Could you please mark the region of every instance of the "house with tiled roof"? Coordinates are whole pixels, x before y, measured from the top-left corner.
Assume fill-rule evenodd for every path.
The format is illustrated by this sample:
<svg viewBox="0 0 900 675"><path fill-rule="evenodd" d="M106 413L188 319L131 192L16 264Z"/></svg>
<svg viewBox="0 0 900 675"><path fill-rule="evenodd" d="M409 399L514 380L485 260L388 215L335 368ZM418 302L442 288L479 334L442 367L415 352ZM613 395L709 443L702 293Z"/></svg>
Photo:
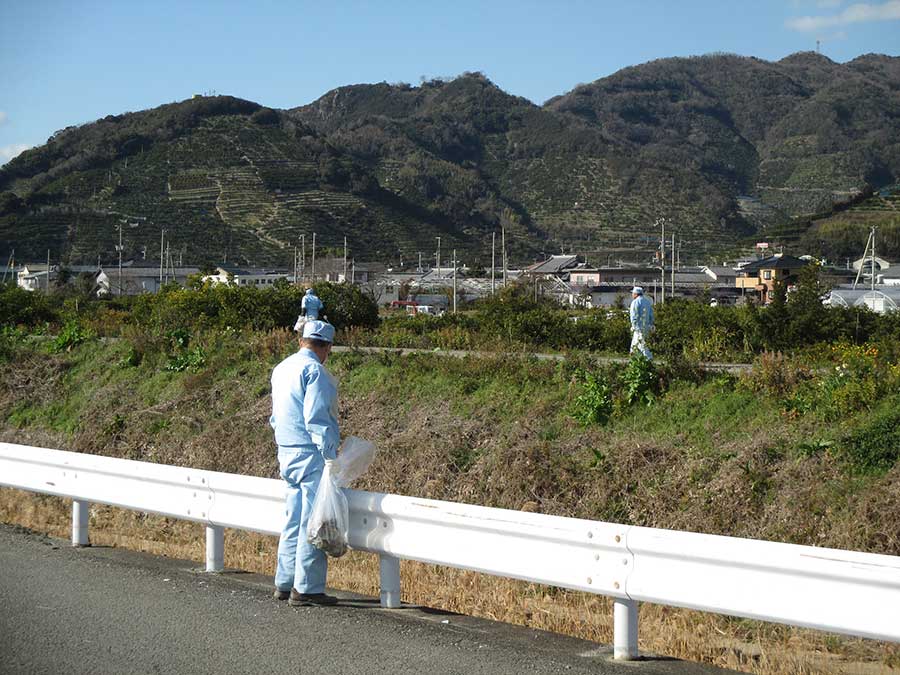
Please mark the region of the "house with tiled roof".
<svg viewBox="0 0 900 675"><path fill-rule="evenodd" d="M739 275L735 281L736 287L740 289L745 293L749 292L756 295L762 304L766 304L771 301L772 294L776 283L781 283L788 287L794 285L798 278L799 271L811 261L780 253L769 257L747 263L738 270Z"/></svg>

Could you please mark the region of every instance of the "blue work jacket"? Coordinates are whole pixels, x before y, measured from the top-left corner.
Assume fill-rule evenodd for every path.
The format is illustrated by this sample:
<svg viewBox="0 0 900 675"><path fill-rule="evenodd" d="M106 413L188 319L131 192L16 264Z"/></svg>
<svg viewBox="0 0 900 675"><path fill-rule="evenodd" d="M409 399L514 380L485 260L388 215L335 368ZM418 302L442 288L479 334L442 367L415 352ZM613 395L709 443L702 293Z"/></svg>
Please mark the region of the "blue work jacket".
<svg viewBox="0 0 900 675"><path fill-rule="evenodd" d="M319 314L323 307L322 301L315 294L308 294L303 297L301 304L301 308L307 317L313 319L318 319Z"/></svg>
<svg viewBox="0 0 900 675"><path fill-rule="evenodd" d="M272 392L272 412L270 423L274 430L276 443L280 447L295 447L301 450L305 447L310 450L318 450L327 459L335 459L340 437L337 416L337 383L334 377L327 371L314 352L302 347L298 352L287 358L275 367L271 376Z"/></svg>
<svg viewBox="0 0 900 675"><path fill-rule="evenodd" d="M644 333L648 332L654 326L654 314L651 301L642 295L634 298L630 306L630 320L632 329Z"/></svg>

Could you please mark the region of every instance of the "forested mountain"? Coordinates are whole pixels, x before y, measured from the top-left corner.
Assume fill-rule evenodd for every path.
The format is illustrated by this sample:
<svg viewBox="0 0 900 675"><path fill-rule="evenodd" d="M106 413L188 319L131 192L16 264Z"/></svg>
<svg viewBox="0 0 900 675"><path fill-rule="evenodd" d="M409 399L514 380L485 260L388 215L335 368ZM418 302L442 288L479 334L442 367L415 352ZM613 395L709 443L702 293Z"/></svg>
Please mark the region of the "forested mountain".
<svg viewBox="0 0 900 675"><path fill-rule="evenodd" d="M123 221L126 256L159 260L160 229L165 228L173 250L187 261L290 265L293 247L304 233L309 247L313 231L320 246L341 247L345 235L355 259L397 260L397 256L432 255L439 235L445 252L457 247L464 260L488 262L491 234L504 224L514 261L565 249L597 259L648 259L656 245L655 219L665 217L689 260L760 237L798 240L813 220L867 199L900 181L900 58L868 55L840 65L814 53L801 53L775 63L729 55L666 59L628 68L539 105L507 94L478 73L413 86L380 84L340 87L308 105L281 112L230 97L199 98L66 129L0 168L0 252L16 247L18 258L51 255L73 262L113 258L119 223ZM828 254L830 232L846 247L853 245L833 222L807 239ZM898 228L891 199L881 217Z"/></svg>

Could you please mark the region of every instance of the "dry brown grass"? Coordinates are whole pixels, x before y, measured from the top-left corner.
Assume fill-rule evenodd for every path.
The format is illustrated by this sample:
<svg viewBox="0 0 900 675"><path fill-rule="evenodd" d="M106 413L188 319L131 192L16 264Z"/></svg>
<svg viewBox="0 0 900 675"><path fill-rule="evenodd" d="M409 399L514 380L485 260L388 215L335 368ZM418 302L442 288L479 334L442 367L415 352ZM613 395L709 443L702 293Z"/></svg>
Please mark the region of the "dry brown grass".
<svg viewBox="0 0 900 675"><path fill-rule="evenodd" d="M355 488L639 525L896 554L900 551L900 466L857 491L828 452L799 459L781 450L795 438L819 439L815 421L772 419L730 435L708 421L711 450L693 442L677 424L667 433L648 433L641 425L583 429L558 416L559 400L537 396L513 416L503 413L519 400L510 396L461 410L454 407L468 395L418 398L404 407L388 385L367 390L342 389L340 415L343 433L363 435L381 448L375 463ZM95 362L89 397L83 397L73 432L49 431L39 422L0 427L0 440L249 475L276 477L269 419L268 372L294 338L287 332L274 332L240 344L240 353L211 350L209 368L168 385L159 369L146 369L158 389L138 393L134 378L110 377L111 369ZM899 647L671 608L644 605L641 620L641 649L758 673L890 673L900 666ZM609 599L443 568L403 562L404 601L570 634L606 643L613 637ZM96 506L91 515L92 541L202 562L204 538L201 526ZM14 367L0 367L0 417L24 401L36 405L71 403L71 365L64 357L28 355ZM70 510L63 501L0 489L0 519L69 539ZM226 565L269 574L274 568L275 538L227 531ZM377 596L378 562L370 555L352 554L332 564L330 583L336 587ZM525 368L487 359L474 365L488 372L504 371L515 385L552 377L553 368L536 365ZM429 363L398 361L388 376L437 370L456 383L468 367L454 360ZM594 450L602 450L603 459L595 461Z"/></svg>
<svg viewBox="0 0 900 675"><path fill-rule="evenodd" d="M900 647L893 645L661 606L644 604L640 611L640 646L641 650L763 675L787 674L890 674L900 672ZM403 560L401 567L404 603L412 603L579 637L606 644L612 641L612 602L609 598ZM204 559L204 530L201 525L96 505L91 508L90 535L94 545L115 546L202 563ZM67 500L0 488L0 520L66 539L70 537L71 507ZM273 572L277 542L274 537L228 530L225 536L225 566L266 574ZM372 596L379 595L378 557L358 551L330 563L329 586Z"/></svg>

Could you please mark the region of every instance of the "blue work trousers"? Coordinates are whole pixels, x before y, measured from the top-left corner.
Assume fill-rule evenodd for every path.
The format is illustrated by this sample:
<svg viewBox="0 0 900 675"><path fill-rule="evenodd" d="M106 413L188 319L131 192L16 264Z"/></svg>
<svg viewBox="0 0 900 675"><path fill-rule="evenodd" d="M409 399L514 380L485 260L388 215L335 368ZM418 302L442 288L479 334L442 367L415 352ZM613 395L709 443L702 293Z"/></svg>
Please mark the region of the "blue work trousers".
<svg viewBox="0 0 900 675"><path fill-rule="evenodd" d="M327 573L327 558L325 552L307 542L306 529L319 483L324 467L324 458L317 448L298 448L278 447L278 458L281 477L287 482L286 499L286 520L279 540L275 586L278 590L287 591L292 587L298 592L307 594L324 593Z"/></svg>

